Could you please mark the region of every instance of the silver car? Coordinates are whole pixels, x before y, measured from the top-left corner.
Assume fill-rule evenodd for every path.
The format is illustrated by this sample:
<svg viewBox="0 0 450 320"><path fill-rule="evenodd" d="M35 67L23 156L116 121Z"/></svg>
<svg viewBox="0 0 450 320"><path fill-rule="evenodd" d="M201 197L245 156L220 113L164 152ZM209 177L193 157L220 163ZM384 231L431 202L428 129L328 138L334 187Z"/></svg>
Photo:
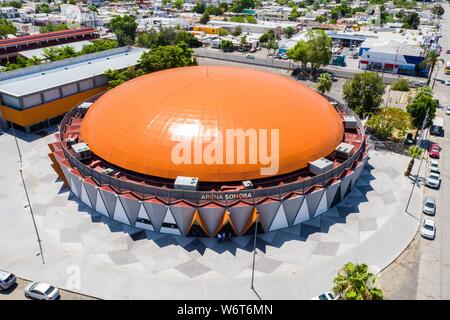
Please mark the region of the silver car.
<svg viewBox="0 0 450 320"><path fill-rule="evenodd" d="M57 299L60 295L59 290L56 288L46 283L42 282L32 282L26 286L24 290L25 296L29 298L33 298L39 300L53 300Z"/></svg>
<svg viewBox="0 0 450 320"><path fill-rule="evenodd" d="M16 283L16 277L12 273L5 271L0 270L0 290L5 290L9 289L12 285Z"/></svg>
<svg viewBox="0 0 450 320"><path fill-rule="evenodd" d="M438 174L440 173L439 164L437 160L430 160L429 163L429 171L434 173L438 173Z"/></svg>
<svg viewBox="0 0 450 320"><path fill-rule="evenodd" d="M429 187L438 189L440 185L440 175L437 173L430 173L426 181L426 185Z"/></svg>
<svg viewBox="0 0 450 320"><path fill-rule="evenodd" d="M421 229L421 236L427 239L433 240L435 237L436 230L434 221L433 220L428 218L424 218L422 222Z"/></svg>
<svg viewBox="0 0 450 320"><path fill-rule="evenodd" d="M435 215L436 211L436 204L435 199L431 197L426 197L428 198L425 198L423 206L423 212L428 215Z"/></svg>

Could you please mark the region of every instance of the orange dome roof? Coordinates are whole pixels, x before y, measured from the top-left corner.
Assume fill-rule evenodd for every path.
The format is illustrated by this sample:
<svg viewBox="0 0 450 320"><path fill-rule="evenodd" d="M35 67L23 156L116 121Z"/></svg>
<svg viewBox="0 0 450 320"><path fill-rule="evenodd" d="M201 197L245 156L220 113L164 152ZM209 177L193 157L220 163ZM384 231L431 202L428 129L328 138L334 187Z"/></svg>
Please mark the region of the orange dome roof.
<svg viewBox="0 0 450 320"><path fill-rule="evenodd" d="M271 155L270 132L274 129L279 129L279 169L276 174L288 173L307 166L309 162L330 154L342 140L344 129L339 115L327 100L313 90L286 77L253 69L219 66L199 66L166 70L146 75L127 82L106 93L91 106L82 123L81 136L95 154L107 161L125 169L149 175L173 179L179 176L196 176L202 181L235 181L262 178L261 167L269 167L258 163L235 164L205 163L175 163L172 158L174 147L180 143L180 137L204 137L205 132L222 133L224 137L227 129L268 129L268 150L267 155ZM202 147L206 148L212 141L203 141ZM248 156L249 146L246 142L245 147ZM192 160L195 152L192 148Z"/></svg>

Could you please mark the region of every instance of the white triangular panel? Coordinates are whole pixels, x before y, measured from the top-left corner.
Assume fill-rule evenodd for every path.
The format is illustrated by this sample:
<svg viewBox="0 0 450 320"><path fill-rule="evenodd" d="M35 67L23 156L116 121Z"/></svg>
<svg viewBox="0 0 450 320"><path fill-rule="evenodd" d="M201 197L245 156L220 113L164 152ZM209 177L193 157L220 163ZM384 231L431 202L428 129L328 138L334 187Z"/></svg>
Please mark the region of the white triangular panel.
<svg viewBox="0 0 450 320"><path fill-rule="evenodd" d="M301 223L310 219L309 214L307 203L307 201L303 201L299 211L293 224L294 225Z"/></svg>
<svg viewBox="0 0 450 320"><path fill-rule="evenodd" d="M176 226L176 222L170 209L170 207L167 207L167 209L165 217L163 222L166 223L175 224Z"/></svg>
<svg viewBox="0 0 450 320"><path fill-rule="evenodd" d="M91 205L90 200L88 196L87 192L83 183L81 185L81 201L87 205L92 208L92 203Z"/></svg>
<svg viewBox="0 0 450 320"><path fill-rule="evenodd" d="M269 231L280 229L288 227L288 222L284 211L284 207L281 205L280 205L276 215L269 229Z"/></svg>
<svg viewBox="0 0 450 320"><path fill-rule="evenodd" d="M130 225L129 219L128 218L123 207L121 202L117 196L117 200L114 215L114 220Z"/></svg>
<svg viewBox="0 0 450 320"><path fill-rule="evenodd" d="M324 192L318 206L314 215L314 217L315 217L327 211L327 199L326 192Z"/></svg>
<svg viewBox="0 0 450 320"><path fill-rule="evenodd" d="M72 173L71 176L71 181L70 179L71 183L70 181L71 186L71 190L78 199L79 197L78 192L75 184L73 180L74 179L76 179Z"/></svg>
<svg viewBox="0 0 450 320"><path fill-rule="evenodd" d="M100 193L97 188L97 193L95 209L98 212L109 218L109 214L108 213L105 205L103 201L102 197Z"/></svg>
<svg viewBox="0 0 450 320"><path fill-rule="evenodd" d="M150 219L146 211L144 206L141 203L140 209L138 215L138 219L140 218L150 220Z"/></svg>

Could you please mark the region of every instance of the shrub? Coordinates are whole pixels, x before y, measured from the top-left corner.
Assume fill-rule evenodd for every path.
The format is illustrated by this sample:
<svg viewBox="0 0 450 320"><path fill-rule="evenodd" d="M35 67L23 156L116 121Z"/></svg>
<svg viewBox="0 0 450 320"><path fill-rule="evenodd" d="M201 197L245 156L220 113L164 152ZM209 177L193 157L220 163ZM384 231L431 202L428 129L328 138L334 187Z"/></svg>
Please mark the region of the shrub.
<svg viewBox="0 0 450 320"><path fill-rule="evenodd" d="M397 91L405 91L405 92L410 90L410 88L409 81L406 79L399 79L392 84L391 89Z"/></svg>

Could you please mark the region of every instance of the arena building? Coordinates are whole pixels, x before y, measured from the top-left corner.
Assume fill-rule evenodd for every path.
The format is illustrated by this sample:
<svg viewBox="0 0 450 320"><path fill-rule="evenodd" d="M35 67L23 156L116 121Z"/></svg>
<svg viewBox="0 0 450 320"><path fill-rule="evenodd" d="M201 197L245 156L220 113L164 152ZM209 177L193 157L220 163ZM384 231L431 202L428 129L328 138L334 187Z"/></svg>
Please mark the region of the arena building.
<svg viewBox="0 0 450 320"><path fill-rule="evenodd" d="M222 231L241 236L252 231L258 220L265 232L298 224L318 216L341 201L351 190L363 168L367 158L365 133L359 118L347 107L325 98L311 89L289 78L253 69L219 66L198 66L166 70L142 76L88 100L70 111L62 120L56 142L49 145L54 168L65 183L82 202L107 217L138 228L181 235L213 236ZM210 146L215 147L213 161L201 157ZM229 129L246 134L243 139L225 134ZM257 156L252 160L252 149L257 140ZM224 142L223 137L232 137L232 143ZM193 147L179 152L180 145ZM231 154L226 146L233 146L235 153ZM245 157L238 160L243 147ZM263 171L272 165L273 171ZM264 144L266 137L271 143ZM218 145L211 141L222 141Z"/></svg>

